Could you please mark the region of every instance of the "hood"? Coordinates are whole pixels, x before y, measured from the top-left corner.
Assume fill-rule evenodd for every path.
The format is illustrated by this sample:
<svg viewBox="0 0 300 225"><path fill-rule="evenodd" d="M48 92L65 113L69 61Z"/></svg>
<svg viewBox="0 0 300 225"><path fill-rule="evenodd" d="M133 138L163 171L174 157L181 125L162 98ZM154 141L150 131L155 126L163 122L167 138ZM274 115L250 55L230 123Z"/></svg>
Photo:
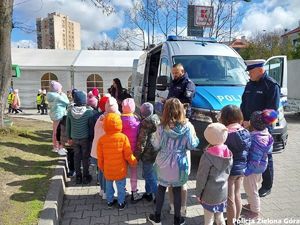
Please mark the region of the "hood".
<svg viewBox="0 0 300 225"><path fill-rule="evenodd" d="M81 118L84 114L86 112L87 108L86 106L75 106L71 108L71 113L73 117L73 118L77 119Z"/></svg>
<svg viewBox="0 0 300 225"><path fill-rule="evenodd" d="M232 162L232 152L228 149L227 145L221 144L223 145L219 145L210 147L206 150L207 156L210 160L213 165L220 171L224 170L230 166L231 166Z"/></svg>
<svg viewBox="0 0 300 225"><path fill-rule="evenodd" d="M108 113L105 117L103 121L103 124L104 130L107 134L111 133L115 133L123 131L122 130L122 121L120 115L116 113Z"/></svg>
<svg viewBox="0 0 300 225"><path fill-rule="evenodd" d="M174 139L179 137L186 133L187 132L189 127L185 124L186 125L182 125L178 123L177 123L175 127L171 129L165 129L166 135Z"/></svg>
<svg viewBox="0 0 300 225"><path fill-rule="evenodd" d="M273 144L274 141L271 135L266 128L262 131L255 131L251 132L251 136L256 136L256 138L252 138L252 141L255 141L257 145L261 147L262 148L271 148Z"/></svg>
<svg viewBox="0 0 300 225"><path fill-rule="evenodd" d="M244 86L197 86L195 91L195 95L192 102L192 107L208 109L213 110L220 110L225 106L229 104L234 104L232 105L240 106L243 92L244 90Z"/></svg>
<svg viewBox="0 0 300 225"><path fill-rule="evenodd" d="M60 96L61 95L56 92L49 92L46 94L48 102L51 102L49 103L56 101L54 100Z"/></svg>
<svg viewBox="0 0 300 225"><path fill-rule="evenodd" d="M239 123L235 123L227 126L228 130L228 134L229 136L231 132L232 133L237 132L238 135L235 135L231 136L231 144L234 144L236 150L237 149L242 149L249 148L250 140L250 135L248 136L246 135L245 137L245 132L247 132L244 127L242 127ZM234 150L232 149L231 149L232 151Z"/></svg>

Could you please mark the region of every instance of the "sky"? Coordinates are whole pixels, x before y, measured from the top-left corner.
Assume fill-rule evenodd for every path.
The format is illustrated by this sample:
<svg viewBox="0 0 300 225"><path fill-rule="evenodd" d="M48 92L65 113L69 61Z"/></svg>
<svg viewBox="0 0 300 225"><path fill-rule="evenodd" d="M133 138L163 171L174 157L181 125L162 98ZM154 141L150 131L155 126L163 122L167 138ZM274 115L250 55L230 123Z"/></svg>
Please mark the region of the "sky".
<svg viewBox="0 0 300 225"><path fill-rule="evenodd" d="M15 0L13 18L16 27L12 32L12 45L15 47L27 47L36 48L36 43L35 22L37 17L47 17L47 13L58 12L69 16L70 19L81 24L81 32L82 48L86 48L92 45L94 41L101 40L107 38L114 38L120 29L127 29L130 25L125 15L128 10L133 6L133 2L138 0L110 0L115 9L115 13L107 15L100 9L94 6L89 0ZM238 29L234 35L238 37L245 35L248 39L252 35L258 32L265 31L271 32L275 29L286 29L291 30L299 26L300 16L300 0L252 0L249 4L240 0L232 0L238 4L238 9L243 15L238 25ZM201 5L205 5L209 0L196 0L195 3ZM24 28L29 28L30 32L24 31ZM183 35L187 33L185 31Z"/></svg>

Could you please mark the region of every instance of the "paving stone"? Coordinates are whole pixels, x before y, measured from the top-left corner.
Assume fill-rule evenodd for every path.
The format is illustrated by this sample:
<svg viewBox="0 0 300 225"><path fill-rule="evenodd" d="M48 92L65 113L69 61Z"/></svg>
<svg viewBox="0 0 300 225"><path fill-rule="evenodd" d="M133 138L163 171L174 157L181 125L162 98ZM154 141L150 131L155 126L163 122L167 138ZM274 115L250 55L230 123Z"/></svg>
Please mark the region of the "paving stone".
<svg viewBox="0 0 300 225"><path fill-rule="evenodd" d="M100 217L91 217L91 220L90 225L105 224L109 224L109 221L110 217L108 216L102 216Z"/></svg>
<svg viewBox="0 0 300 225"><path fill-rule="evenodd" d="M63 217L64 219L67 218L79 218L77 219L82 218L83 211L78 211L76 212L68 212L64 213Z"/></svg>
<svg viewBox="0 0 300 225"><path fill-rule="evenodd" d="M84 210L82 218L91 217L100 217L100 210L92 211Z"/></svg>
<svg viewBox="0 0 300 225"><path fill-rule="evenodd" d="M90 205L76 205L76 207L75 211L91 210L93 210L93 204L88 204Z"/></svg>
<svg viewBox="0 0 300 225"><path fill-rule="evenodd" d="M72 219L71 221L71 225L89 225L90 223L90 218L86 218L84 219Z"/></svg>

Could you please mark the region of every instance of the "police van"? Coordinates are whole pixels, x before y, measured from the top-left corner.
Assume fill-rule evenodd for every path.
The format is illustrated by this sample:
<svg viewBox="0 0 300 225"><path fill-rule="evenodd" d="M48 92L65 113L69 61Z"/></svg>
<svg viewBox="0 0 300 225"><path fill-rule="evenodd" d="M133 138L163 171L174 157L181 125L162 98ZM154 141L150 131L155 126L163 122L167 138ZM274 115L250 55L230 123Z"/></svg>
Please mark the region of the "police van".
<svg viewBox="0 0 300 225"><path fill-rule="evenodd" d="M204 138L203 133L208 124L217 121L217 115L223 107L229 104L240 106L243 92L246 84L249 78L245 70L246 66L244 61L236 51L227 45L216 42L216 40L208 38L187 38L175 36L169 36L166 41L148 50L139 58L136 69L132 78L132 84L131 93L135 100L138 109L143 102L150 102L154 104L155 111L158 115L162 114L164 100L168 97L168 87L172 78L171 71L173 63L182 63L189 77L196 84L196 91L192 103L192 115L190 120L194 126L200 141L199 149L203 149L207 144ZM266 61L265 67L267 71L273 78L277 80L282 87L286 84L286 56L279 56L273 57ZM273 130L273 136L275 141L274 152L282 151L285 147L287 139L287 124L284 117L282 104L280 106L279 113L279 119ZM283 87L283 95L286 96L286 91Z"/></svg>

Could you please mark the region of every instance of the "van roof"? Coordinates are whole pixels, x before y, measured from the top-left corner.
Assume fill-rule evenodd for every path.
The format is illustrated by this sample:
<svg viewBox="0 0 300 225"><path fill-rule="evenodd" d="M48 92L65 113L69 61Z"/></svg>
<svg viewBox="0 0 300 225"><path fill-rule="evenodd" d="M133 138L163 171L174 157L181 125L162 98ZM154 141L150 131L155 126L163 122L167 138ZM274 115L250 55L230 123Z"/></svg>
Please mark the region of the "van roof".
<svg viewBox="0 0 300 225"><path fill-rule="evenodd" d="M228 46L224 44L218 43L203 42L195 41L166 41L165 43L167 44L172 55L215 55L224 56L237 57L241 58L241 56L234 50Z"/></svg>

